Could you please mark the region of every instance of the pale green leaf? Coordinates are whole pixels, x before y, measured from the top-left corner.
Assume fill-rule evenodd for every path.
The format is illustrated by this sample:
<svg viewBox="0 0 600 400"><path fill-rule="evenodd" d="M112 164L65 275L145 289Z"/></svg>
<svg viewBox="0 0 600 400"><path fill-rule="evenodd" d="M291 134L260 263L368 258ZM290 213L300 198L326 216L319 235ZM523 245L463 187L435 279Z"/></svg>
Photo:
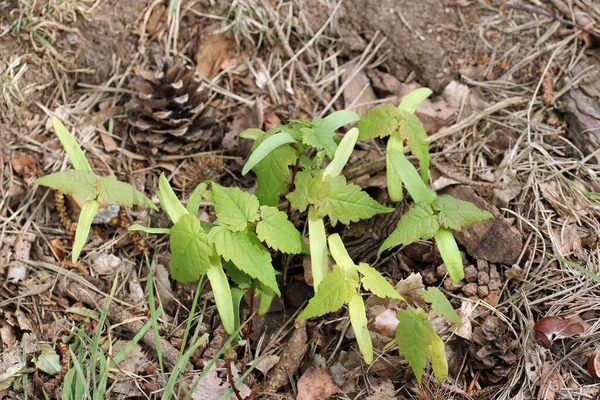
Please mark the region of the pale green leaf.
<svg viewBox="0 0 600 400"><path fill-rule="evenodd" d="M366 311L362 297L359 293L354 293L348 305L350 320L359 349L366 363L370 365L373 361L373 349L370 334L367 325Z"/></svg>
<svg viewBox="0 0 600 400"><path fill-rule="evenodd" d="M242 171L242 175L246 175L251 170L262 160L274 150L283 145L296 142L296 141L288 132L280 132L267 138L259 144L249 157Z"/></svg>
<svg viewBox="0 0 600 400"><path fill-rule="evenodd" d="M429 97L433 92L428 88L422 87L414 90L409 93L403 97L398 107L400 111L405 111L409 113L414 114L417 109L421 103Z"/></svg>
<svg viewBox="0 0 600 400"><path fill-rule="evenodd" d="M380 254L387 249L401 245L407 245L420 239L427 240L433 237L435 233L439 230L437 215L435 215L431 206L427 204L416 204L402 216L395 229L385 240L377 253Z"/></svg>
<svg viewBox="0 0 600 400"><path fill-rule="evenodd" d="M245 139L256 140L266 133L262 130L257 128L250 128L243 131L238 136Z"/></svg>
<svg viewBox="0 0 600 400"><path fill-rule="evenodd" d="M275 296L274 292L268 288L261 285L261 287L257 290L260 297L258 311L258 315L263 315L267 313Z"/></svg>
<svg viewBox="0 0 600 400"><path fill-rule="evenodd" d="M249 222L253 222L259 219L258 208L259 210L259 201L255 196L236 187L230 188L226 188L213 183L212 187L214 207L219 222L233 231L240 231L245 229Z"/></svg>
<svg viewBox="0 0 600 400"><path fill-rule="evenodd" d="M357 127L360 133L358 139L358 140L363 141L378 137L384 137L389 135L398 129L398 123L397 116L400 115L400 110L392 104L387 104L372 109L358 122Z"/></svg>
<svg viewBox="0 0 600 400"><path fill-rule="evenodd" d="M128 231L141 231L146 232L152 234L170 234L171 230L170 228L158 228L148 227L138 224L133 224L128 227Z"/></svg>
<svg viewBox="0 0 600 400"><path fill-rule="evenodd" d="M175 223L171 229L170 243L171 259L169 265L173 278L181 283L197 281L208 269L210 265L209 257L213 254L213 247L209 244L207 235L202 228L199 220L194 216L190 214L185 214Z"/></svg>
<svg viewBox="0 0 600 400"><path fill-rule="evenodd" d="M4 369L0 372L0 391L4 391L10 389L14 382L22 373L21 371L26 367L26 362L18 362L18 363Z"/></svg>
<svg viewBox="0 0 600 400"><path fill-rule="evenodd" d="M358 271L363 275L361 282L365 289L368 290L380 298L388 298L404 300L403 298L387 280L375 269L365 263L359 263L357 267Z"/></svg>
<svg viewBox="0 0 600 400"><path fill-rule="evenodd" d="M442 316L461 327L462 321L461 319L454 309L452 305L441 290L436 287L430 287L424 292L423 297L426 302L430 304L438 316Z"/></svg>
<svg viewBox="0 0 600 400"><path fill-rule="evenodd" d="M211 285L211 287L221 322L225 331L230 335L235 332L235 318L233 302L230 286L221 264L220 258L218 256L210 257L210 265L206 273Z"/></svg>
<svg viewBox="0 0 600 400"><path fill-rule="evenodd" d="M222 226L217 226L212 229L209 234L209 240L215 244L218 253L226 260L231 261L241 270L252 277L257 279L270 288L279 295L280 294L271 260L271 256L269 252L262 244L254 232L251 232L247 227L244 231L234 232Z"/></svg>
<svg viewBox="0 0 600 400"><path fill-rule="evenodd" d="M159 180L159 189L156 193L162 208L174 224L178 222L183 215L189 215L189 213L178 199L170 185L164 173L161 173Z"/></svg>
<svg viewBox="0 0 600 400"><path fill-rule="evenodd" d="M468 226L474 223L493 218L493 215L487 211L479 209L477 206L470 202L457 199L449 195L445 194L437 197L437 199L432 203L432 207L436 210L439 211L438 218L440 225L456 231L461 231L462 227Z"/></svg>
<svg viewBox="0 0 600 400"><path fill-rule="evenodd" d="M284 145L274 150L265 157L253 168L258 180L258 184L255 194L262 205L277 206L279 203L279 196L285 192L289 182L290 171L289 167L295 163L297 156L295 150L289 145Z"/></svg>
<svg viewBox="0 0 600 400"><path fill-rule="evenodd" d="M207 182L202 182L198 184L188 199L186 206L186 210L192 215L197 216L200 205L203 197L207 190L208 184Z"/></svg>
<svg viewBox="0 0 600 400"><path fill-rule="evenodd" d="M256 226L256 232L259 239L267 244L271 248L278 251L289 254L298 254L302 252L303 246L302 234L296 229L293 223L288 220L287 214L279 210L275 207L265 206L260 207L261 220Z"/></svg>
<svg viewBox="0 0 600 400"><path fill-rule="evenodd" d="M403 153L395 149L391 149L388 153L390 161L398 174L401 178L408 192L416 203L425 203L429 204L435 200L436 194L426 186L415 168L409 160L405 157Z"/></svg>
<svg viewBox="0 0 600 400"><path fill-rule="evenodd" d="M431 363L434 375L441 384L447 378L448 374L448 365L444 349L445 346L443 341L437 334L433 333L432 337L432 342L429 347L429 351L431 356Z"/></svg>
<svg viewBox="0 0 600 400"><path fill-rule="evenodd" d="M226 271L232 281L242 289L246 289L252 286L253 281L252 277L251 277L244 272L237 268L233 262L229 261L225 261L225 265Z"/></svg>
<svg viewBox="0 0 600 400"><path fill-rule="evenodd" d="M93 220L98 210L99 202L95 200L89 200L82 206L79 217L72 248L72 262L76 263L81 252L88 237Z"/></svg>
<svg viewBox="0 0 600 400"><path fill-rule="evenodd" d="M97 177L92 171L72 170L66 170L68 171L58 172L35 179L34 183L57 190L64 194L73 196L79 199L86 200L95 199L97 195Z"/></svg>
<svg viewBox="0 0 600 400"><path fill-rule="evenodd" d="M348 110L340 110L332 113L323 119L321 123L316 126L320 129L335 132L340 128L348 124L359 120L361 118L354 111Z"/></svg>
<svg viewBox="0 0 600 400"><path fill-rule="evenodd" d="M54 349L50 345L46 344L39 344L37 349L41 351L40 352L39 356L34 359L34 361L36 368L50 375L57 375L62 369L60 357Z"/></svg>
<svg viewBox="0 0 600 400"><path fill-rule="evenodd" d="M398 346L399 353L406 358L412 369L418 382L420 383L427 359L430 353L430 346L434 340L432 338L435 334L431 324L427 318L427 314L421 309L408 308L400 311L397 315L399 322L396 328L396 334L395 339Z"/></svg>
<svg viewBox="0 0 600 400"><path fill-rule="evenodd" d="M315 293L314 297L310 299L307 306L298 317L297 320L301 320L321 316L328 313L336 311L341 308L343 304L348 303L356 292L357 288L357 283L353 280L349 280L345 279L343 270L339 267L334 267L333 272L327 274L320 283Z"/></svg>
<svg viewBox="0 0 600 400"><path fill-rule="evenodd" d="M327 242L325 229L323 219L318 216L318 212L314 206L310 206L308 213L308 223L309 239L311 266L311 270L313 281L313 285L316 293L323 279L326 275L328 271L328 265Z"/></svg>
<svg viewBox="0 0 600 400"><path fill-rule="evenodd" d="M113 176L107 176L100 179L99 184L98 200L101 202L114 203L127 207L131 207L137 205L146 206L155 210L158 211L158 209L150 199L140 192L136 190L133 186L127 183L119 181Z"/></svg>
<svg viewBox="0 0 600 400"><path fill-rule="evenodd" d="M402 113L402 117L399 123L399 132L402 137L406 139L411 152L419 161L420 171L420 175L423 182L427 183L429 179L429 168L430 164L429 145L427 141L427 134L420 120L414 115L404 111Z"/></svg>
<svg viewBox="0 0 600 400"><path fill-rule="evenodd" d="M339 234L336 233L329 236L328 239L328 243L330 252L336 264L341 267L344 271L346 279L353 279L358 283L358 276L355 264L348 253L345 247Z"/></svg>
<svg viewBox="0 0 600 400"><path fill-rule="evenodd" d="M54 130L67 154L75 170L92 172L92 169L81 148L75 139L68 130L58 118L52 116L52 122Z"/></svg>
<svg viewBox="0 0 600 400"><path fill-rule="evenodd" d="M233 307L234 315L234 331L239 329L241 324L240 321L240 308L241 300L246 292L247 291L239 288L232 288L231 291Z"/></svg>
<svg viewBox="0 0 600 400"><path fill-rule="evenodd" d="M436 244L447 270L451 278L454 282L460 282L464 277L464 272L462 258L456 242L451 231L446 228L440 228L438 232L434 236Z"/></svg>
<svg viewBox="0 0 600 400"><path fill-rule="evenodd" d="M342 139L336 151L330 164L325 168L324 173L325 176L332 176L334 177L339 175L349 159L354 149L355 145L357 141L359 132L357 128L351 128Z"/></svg>
<svg viewBox="0 0 600 400"><path fill-rule="evenodd" d="M311 170L307 169L297 173L294 182L294 191L291 192L285 197L290 201L291 207L300 211L300 212L304 212L309 204L316 204L324 198L329 190L330 184L323 180L323 173L322 171L313 178Z"/></svg>
<svg viewBox="0 0 600 400"><path fill-rule="evenodd" d="M89 318L98 321L100 318L100 314L98 311L83 307L72 306L64 310L65 313L70 313L75 314Z"/></svg>
<svg viewBox="0 0 600 400"><path fill-rule="evenodd" d="M361 219L367 219L372 217L377 214L393 212L393 208L383 206L373 199L357 185L351 184L347 184L345 177L340 175L329 180L330 186L329 190L326 196L319 205L319 214L321 217L326 215L329 216L332 226L336 225L338 221L347 226L351 222L356 222Z"/></svg>
<svg viewBox="0 0 600 400"><path fill-rule="evenodd" d="M316 127L312 129L308 128L302 128L302 143L317 149L324 149L327 155L332 158L337 148L337 145L334 139L338 136L333 131L321 130Z"/></svg>
<svg viewBox="0 0 600 400"><path fill-rule="evenodd" d="M398 172L391 161L391 150L395 150L401 153L403 152L403 140L398 132L393 132L389 138L386 147L386 178L387 188L390 199L395 202L403 200L403 191L402 180Z"/></svg>

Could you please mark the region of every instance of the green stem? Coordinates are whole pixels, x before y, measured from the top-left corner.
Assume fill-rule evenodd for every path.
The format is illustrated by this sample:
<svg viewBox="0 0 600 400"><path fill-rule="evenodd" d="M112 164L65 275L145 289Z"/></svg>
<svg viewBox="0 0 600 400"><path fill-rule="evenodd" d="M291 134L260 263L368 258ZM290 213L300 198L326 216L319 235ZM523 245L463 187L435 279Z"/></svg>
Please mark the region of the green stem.
<svg viewBox="0 0 600 400"><path fill-rule="evenodd" d="M308 213L309 242L311 259L311 268L313 280L313 286L316 292L320 283L328 271L328 264L327 245L326 234L323 219L318 217L317 209L313 206L310 206Z"/></svg>

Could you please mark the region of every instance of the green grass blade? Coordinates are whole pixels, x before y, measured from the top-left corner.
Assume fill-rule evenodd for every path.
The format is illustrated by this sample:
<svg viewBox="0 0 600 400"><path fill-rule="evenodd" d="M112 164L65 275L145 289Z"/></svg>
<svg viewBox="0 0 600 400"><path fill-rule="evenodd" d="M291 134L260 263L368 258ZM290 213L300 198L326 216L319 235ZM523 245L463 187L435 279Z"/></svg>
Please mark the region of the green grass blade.
<svg viewBox="0 0 600 400"><path fill-rule="evenodd" d="M76 372L77 386L79 386L80 390L82 389L87 399L92 399L92 398L83 369L83 365L82 361L77 358L70 348L70 354L73 362L73 366ZM93 372L91 373L94 375L96 374ZM84 398L82 396L78 398ZM77 395L77 389L76 392Z"/></svg>
<svg viewBox="0 0 600 400"><path fill-rule="evenodd" d="M153 282L153 277L152 270L148 255L149 254L145 253L145 260L148 271L147 281L148 299L150 314L150 318L156 347L156 351L162 378L164 382L164 369L160 339L158 328L158 314L156 310L154 301Z"/></svg>
<svg viewBox="0 0 600 400"><path fill-rule="evenodd" d="M403 97L398 107L401 110L414 114L419 105L425 100L433 93L431 89L422 87L412 91Z"/></svg>
<svg viewBox="0 0 600 400"><path fill-rule="evenodd" d="M357 128L351 128L342 139L334 155L333 159L330 164L326 167L324 171L324 175L328 175L334 177L339 175L346 164L348 160L354 149L356 143L358 139L359 132Z"/></svg>
<svg viewBox="0 0 600 400"><path fill-rule="evenodd" d="M162 207L169 217L174 224L178 222L183 215L188 214L188 212L178 199L168 181L164 173L162 173L159 178L159 189L157 192L157 197L158 197Z"/></svg>
<svg viewBox="0 0 600 400"><path fill-rule="evenodd" d="M242 171L242 175L246 175L250 170L270 153L277 148L285 144L297 142L289 133L285 132L280 132L269 137L262 142L258 146L252 153L244 166Z"/></svg>
<svg viewBox="0 0 600 400"><path fill-rule="evenodd" d="M97 212L99 206L99 202L95 200L88 200L82 207L78 221L72 250L72 262L76 263L81 252L84 246L90 231L93 220Z"/></svg>
<svg viewBox="0 0 600 400"><path fill-rule="evenodd" d="M395 149L392 149L388 152L389 158L396 172L401 178L408 192L416 203L424 203L429 204L434 201L437 196L432 190L428 189L416 169L409 160L405 157L403 153Z"/></svg>
<svg viewBox="0 0 600 400"><path fill-rule="evenodd" d="M141 231L152 234L170 234L172 229L168 228L158 228L148 227L138 224L133 224L128 227L128 231Z"/></svg>
<svg viewBox="0 0 600 400"><path fill-rule="evenodd" d="M185 369L191 356L208 338L209 334L204 334L184 353L183 357L179 358L177 363L174 367L171 374L166 386L164 390L163 400L170 400L174 392L174 387L180 375Z"/></svg>
<svg viewBox="0 0 600 400"><path fill-rule="evenodd" d="M75 139L68 130L58 118L52 116L52 123L55 131L75 170L88 171L92 171L92 169L82 150Z"/></svg>

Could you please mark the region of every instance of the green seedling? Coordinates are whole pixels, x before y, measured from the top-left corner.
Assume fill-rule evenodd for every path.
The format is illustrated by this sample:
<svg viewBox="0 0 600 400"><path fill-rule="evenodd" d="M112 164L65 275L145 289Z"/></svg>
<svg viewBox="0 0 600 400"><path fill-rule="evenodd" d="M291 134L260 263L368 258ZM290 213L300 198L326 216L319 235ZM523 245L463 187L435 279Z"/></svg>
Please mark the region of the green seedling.
<svg viewBox="0 0 600 400"><path fill-rule="evenodd" d="M131 185L117 180L114 176L98 177L93 171L82 150L74 138L58 118L53 117L52 121L54 129L72 164L73 169L52 174L36 179L34 183L54 189L73 197L77 203L82 204L72 249L72 261L76 262L87 239L93 221L99 209L104 209L115 204L120 206L131 207L135 205L143 205L158 210L151 200L138 191Z"/></svg>

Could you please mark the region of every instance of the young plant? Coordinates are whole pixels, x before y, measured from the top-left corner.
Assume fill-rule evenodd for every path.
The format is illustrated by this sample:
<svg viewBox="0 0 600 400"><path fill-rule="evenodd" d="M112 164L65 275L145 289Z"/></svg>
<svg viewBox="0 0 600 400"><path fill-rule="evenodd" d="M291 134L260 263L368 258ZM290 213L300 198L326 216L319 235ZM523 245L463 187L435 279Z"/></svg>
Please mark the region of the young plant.
<svg viewBox="0 0 600 400"><path fill-rule="evenodd" d="M92 224L99 211L115 205L130 207L137 205L143 205L158 210L151 200L138 191L131 185L117 180L114 176L98 177L93 171L83 152L72 135L57 118L53 117L52 121L54 129L74 168L69 170L52 174L37 179L33 182L57 190L66 195L72 196L78 204L82 204L74 239L72 251L72 262L76 262L87 239Z"/></svg>

